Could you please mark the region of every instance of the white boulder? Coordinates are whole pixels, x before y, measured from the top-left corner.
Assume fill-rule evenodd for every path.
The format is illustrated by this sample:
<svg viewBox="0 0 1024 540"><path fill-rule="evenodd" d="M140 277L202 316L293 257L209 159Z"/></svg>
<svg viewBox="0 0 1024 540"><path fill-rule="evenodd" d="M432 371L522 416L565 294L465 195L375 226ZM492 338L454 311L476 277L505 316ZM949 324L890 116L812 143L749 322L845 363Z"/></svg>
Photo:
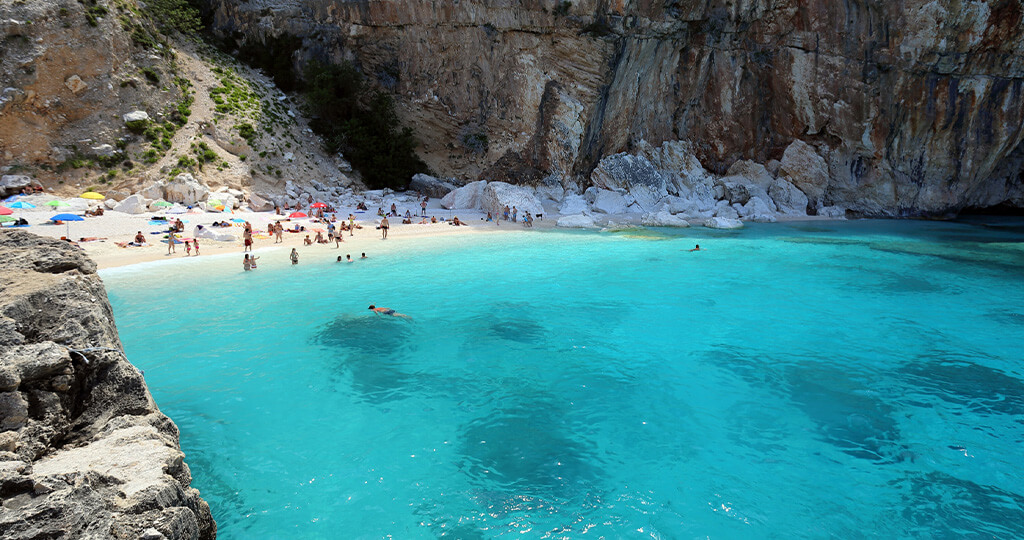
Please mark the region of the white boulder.
<svg viewBox="0 0 1024 540"><path fill-rule="evenodd" d="M718 229L735 229L742 228L743 224L740 220L721 217L712 217L703 222L704 227Z"/></svg>
<svg viewBox="0 0 1024 540"><path fill-rule="evenodd" d="M618 192L609 190L591 187L585 193L585 197L590 203L593 210L597 212L608 214L621 214L627 212L628 202L624 196Z"/></svg>
<svg viewBox="0 0 1024 540"><path fill-rule="evenodd" d="M183 173L176 176L174 180L164 185L164 198L171 202L181 203L187 205L193 205L197 202L204 199L209 194L209 189L198 181L189 173Z"/></svg>
<svg viewBox="0 0 1024 540"><path fill-rule="evenodd" d="M535 215L544 213L543 206L530 189L501 182L490 182L484 187L481 199L481 206L483 210L491 212L497 216L502 214L504 206L516 207L520 216L527 212Z"/></svg>
<svg viewBox="0 0 1024 540"><path fill-rule="evenodd" d="M161 180L142 189L139 193L144 197L148 199L164 199L164 189L165 183Z"/></svg>
<svg viewBox="0 0 1024 540"><path fill-rule="evenodd" d="M118 205L118 201L114 199L106 199L103 203L104 207L108 210L112 210Z"/></svg>
<svg viewBox="0 0 1024 540"><path fill-rule="evenodd" d="M130 214L138 214L146 212L147 204L145 198L139 194L133 194L123 200L112 209L115 211Z"/></svg>
<svg viewBox="0 0 1024 540"><path fill-rule="evenodd" d="M550 184L539 185L536 189L536 194L539 199L543 201L548 201L557 202L562 200L565 196L565 190L558 184L553 182Z"/></svg>
<svg viewBox="0 0 1024 540"><path fill-rule="evenodd" d="M126 123L137 122L141 121L144 122L150 119L149 115L144 111L138 110L127 113L123 115L123 121Z"/></svg>
<svg viewBox="0 0 1024 540"><path fill-rule="evenodd" d="M640 221L644 226L653 227L681 227L679 228L689 227L689 222L666 211L645 214Z"/></svg>
<svg viewBox="0 0 1024 540"><path fill-rule="evenodd" d="M769 216L774 214L774 209L760 197L751 197L747 202L738 209L739 216L743 218L752 218L759 215L767 215Z"/></svg>
<svg viewBox="0 0 1024 540"><path fill-rule="evenodd" d="M729 205L728 201L723 200L719 202L714 211L714 216L738 221L739 215L738 211L734 207Z"/></svg>
<svg viewBox="0 0 1024 540"><path fill-rule="evenodd" d="M233 234L218 232L209 227L206 227L202 225L198 225L194 228L193 237L202 238L225 242L238 240Z"/></svg>
<svg viewBox="0 0 1024 540"><path fill-rule="evenodd" d="M590 208L583 196L575 194L568 194L564 199L559 207L559 213L563 215L570 215L588 213L590 212Z"/></svg>
<svg viewBox="0 0 1024 540"><path fill-rule="evenodd" d="M487 181L476 181L456 189L450 191L442 197L440 203L443 208L450 209L480 209L483 202L483 195L484 189L487 185Z"/></svg>
<svg viewBox="0 0 1024 540"><path fill-rule="evenodd" d="M561 216L556 223L556 227L569 228L596 228L597 225L591 216L583 214Z"/></svg>

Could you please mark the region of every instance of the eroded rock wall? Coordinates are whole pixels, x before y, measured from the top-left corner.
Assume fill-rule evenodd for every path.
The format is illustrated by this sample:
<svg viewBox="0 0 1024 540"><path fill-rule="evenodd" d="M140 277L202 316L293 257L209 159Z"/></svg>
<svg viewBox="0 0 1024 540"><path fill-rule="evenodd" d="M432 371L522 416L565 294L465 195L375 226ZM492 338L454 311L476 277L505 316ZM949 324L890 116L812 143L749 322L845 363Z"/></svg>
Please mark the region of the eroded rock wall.
<svg viewBox="0 0 1024 540"><path fill-rule="evenodd" d="M156 408L141 373L124 358L103 284L96 274L96 266L79 249L64 242L17 231L0 230L0 503L0 536L6 540L46 538L124 538L213 539L217 532L208 505L190 485L191 475L179 447L177 426Z"/></svg>
<svg viewBox="0 0 1024 540"><path fill-rule="evenodd" d="M1020 1L852 0L846 2L637 0L403 2L392 0L343 1L331 0L206 0L216 33L251 43L286 34L303 38L296 65L310 58L354 61L365 73L399 97L403 119L419 133L427 163L442 174L535 183L553 174L586 187L588 175L603 156L631 151L638 142L690 141L704 166L721 175L742 158L765 164L780 159L795 139L807 143L828 164L829 180L822 193L821 205L840 205L871 216L942 215L971 206L1024 205L1024 105L1024 42ZM482 130L489 143L484 154L464 148L459 138L467 129Z"/></svg>

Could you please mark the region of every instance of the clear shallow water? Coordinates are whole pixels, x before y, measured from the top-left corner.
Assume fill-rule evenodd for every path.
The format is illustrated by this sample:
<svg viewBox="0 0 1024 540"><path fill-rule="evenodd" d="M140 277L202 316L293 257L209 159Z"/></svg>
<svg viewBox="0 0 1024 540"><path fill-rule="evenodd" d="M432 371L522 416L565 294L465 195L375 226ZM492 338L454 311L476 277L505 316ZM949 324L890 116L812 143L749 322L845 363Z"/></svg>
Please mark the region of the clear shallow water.
<svg viewBox="0 0 1024 540"><path fill-rule="evenodd" d="M1024 286L1024 224L1020 220L976 223L870 222L772 224L732 232L663 230L596 234L547 233L466 239L440 238L411 240L389 255L348 264L284 264L285 252L265 255L259 271L242 274L237 258L103 272L127 354L143 371L160 408L177 422L196 486L212 506L221 538L619 538L1024 537ZM374 302L414 316L412 322L372 316L365 307ZM697 242L708 251L685 252Z"/></svg>

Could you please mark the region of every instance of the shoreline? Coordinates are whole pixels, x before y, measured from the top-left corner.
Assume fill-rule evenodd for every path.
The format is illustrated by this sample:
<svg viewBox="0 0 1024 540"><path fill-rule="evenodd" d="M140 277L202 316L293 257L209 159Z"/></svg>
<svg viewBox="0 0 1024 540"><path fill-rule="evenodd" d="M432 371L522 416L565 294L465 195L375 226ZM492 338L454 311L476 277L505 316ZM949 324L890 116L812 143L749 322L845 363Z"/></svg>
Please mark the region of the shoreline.
<svg viewBox="0 0 1024 540"><path fill-rule="evenodd" d="M104 240L78 242L83 252L95 262L100 270L119 268L160 261L194 260L233 255L238 256L240 267L243 250L241 222L229 228L214 228L210 230L237 236L233 241L217 241L204 238L200 243L200 255L185 256L184 244L177 244L174 253L168 254L166 244L158 241L169 226L151 224L151 219L161 213L125 214L112 212L63 225L51 225L46 219L53 211L30 210L16 216L26 218L31 226L15 229L57 239L69 234L72 239L98 237ZM313 223L310 218L298 218L283 222L287 226L298 224L307 228L307 232L299 233L284 232L282 243L275 243L273 238L254 238L252 251L258 255L283 249L298 248L301 261L326 259L351 254L357 259L362 252L371 253L394 249L409 240L428 237L528 233L532 230L518 223L504 222L500 224L484 221L485 213L472 210L451 211L437 207L428 209L431 215L444 217L446 221L428 224L401 224L401 218L391 218L392 223L387 240L383 240L376 226L379 219L376 215L360 214L355 223L362 226L354 235L346 235L338 248L331 244L303 245L306 234L315 237L314 228L324 228L323 224ZM185 221L185 231L179 234L185 238L191 238L194 227L201 224L207 227L215 221L242 219L252 223L254 231L266 231L267 224L283 217L270 212L251 212L238 211L231 213L198 212L167 216ZM138 230L154 242L142 247L119 247L117 243L131 240ZM580 230L557 228L557 215L544 221L535 221L533 230ZM818 216L801 216L792 218L779 219L778 223L803 221L834 221L838 219ZM612 216L612 221L619 219L622 227L641 226L633 223L630 215ZM469 226L454 226L449 224L448 217L460 215ZM337 212L338 219L349 214L348 208ZM691 225L692 229L703 228L699 225Z"/></svg>

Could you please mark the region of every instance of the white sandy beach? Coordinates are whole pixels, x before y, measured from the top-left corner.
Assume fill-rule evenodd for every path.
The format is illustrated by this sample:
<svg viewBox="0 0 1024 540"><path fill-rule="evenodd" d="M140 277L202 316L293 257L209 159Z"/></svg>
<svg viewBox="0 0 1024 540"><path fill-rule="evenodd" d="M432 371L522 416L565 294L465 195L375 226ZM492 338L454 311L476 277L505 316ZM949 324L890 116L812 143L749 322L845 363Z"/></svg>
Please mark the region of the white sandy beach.
<svg viewBox="0 0 1024 540"><path fill-rule="evenodd" d="M486 213L479 210L452 210L441 208L439 199L431 199L426 210L427 215L438 218L438 223L420 224L421 216L414 216L412 224L401 224L402 218L389 218L390 228L387 240L383 240L377 226L380 220L375 210L359 211L353 206L338 207L335 214L339 222L351 213L356 217L356 224L362 227L352 235L346 232L340 247L333 243L304 246L305 234L315 239L316 229L326 230L322 223L315 223L311 217L290 219L272 212L254 212L239 210L232 212L206 212L196 209L183 214L152 212L134 214L106 211L104 215L58 225L52 223L49 218L60 213L82 215L85 209L97 206L96 201L77 198L64 199L70 206L54 208L46 205L55 196L43 194L19 198L37 206L29 209L13 209L12 218L26 218L30 225L19 229L54 238L66 237L77 242L102 269L153 261L187 258L184 244L177 244L174 253L168 253L167 244L162 241L169 225L153 218L181 219L186 223L181 238L191 238L197 224L208 228L215 221L245 220L252 224L255 233L253 249L260 250L260 256L287 258L291 247L298 248L301 261L327 261L351 253L355 259L360 253L379 254L384 250L395 249L415 238L426 236L524 232L532 230L521 223L485 221ZM242 223L233 223L231 227L211 230L234 235L234 241L200 240L200 257L235 253L239 254L239 267L244 249L242 239ZM273 237L266 235L267 225L281 219L286 229L299 225L306 227L308 233L283 233L283 243L276 243ZM148 245L141 247L122 247L117 244L132 241L139 230L147 237ZM534 221L533 230L554 228L558 215ZM779 218L784 221L830 219L814 216ZM420 208L398 205L399 214L404 215L406 210L419 213ZM456 216L468 226L454 226L449 223ZM621 222L629 224L631 216L623 215ZM0 230L11 229L11 223L4 223ZM191 259L198 258L193 251Z"/></svg>
<svg viewBox="0 0 1024 540"><path fill-rule="evenodd" d="M377 226L380 219L374 211L356 213L355 207L338 208L336 215L339 222L353 212L360 227L352 236L347 231L339 248L331 244L303 245L306 233L284 233L282 243L275 243L274 238L265 236L267 225L283 218L273 212L252 212L242 211L215 213L198 211L175 215L157 212L148 212L134 215L108 211L104 215L58 225L49 221L50 217L59 213L81 214L87 201L80 199L64 199L72 203L71 207L52 208L43 204L54 196L37 196L23 199L38 206L31 209L13 209L13 218L24 217L31 226L18 229L53 238L67 237L77 242L102 269L160 260L181 259L186 257L184 244L177 244L174 253L168 254L163 234L150 233L166 233L168 225L153 221L153 217L180 218L185 222L185 231L178 234L183 238L191 238L196 225L210 226L213 222L237 219L249 221L257 235L252 249L260 250L261 257L278 256L285 260L292 247L298 247L301 261L325 261L349 254L356 258L362 253L374 254L386 249L394 249L414 238L430 235L457 235L520 231L529 231L522 224L485 222L485 212L466 210L449 210L441 208L437 199L429 202L427 213L445 221L434 224L419 224L421 217L415 217L412 224L401 224L402 218L389 218L390 228L387 240L383 240ZM238 253L240 268L243 250L241 222L229 228L213 228L214 232L231 234L237 238L233 241L200 240L200 257L218 254ZM309 218L296 218L282 222L286 229L298 224L306 227L311 238L315 238L317 228L327 231L322 223L315 223ZM120 247L117 242L130 242L140 230L149 242L143 247ZM549 228L554 226L554 220L535 221L535 228ZM469 226L452 226L448 221L456 215ZM101 238L97 240L81 242L81 238ZM266 248L280 248L278 254L274 251L267 252ZM0 231L10 229L10 223L5 223Z"/></svg>

